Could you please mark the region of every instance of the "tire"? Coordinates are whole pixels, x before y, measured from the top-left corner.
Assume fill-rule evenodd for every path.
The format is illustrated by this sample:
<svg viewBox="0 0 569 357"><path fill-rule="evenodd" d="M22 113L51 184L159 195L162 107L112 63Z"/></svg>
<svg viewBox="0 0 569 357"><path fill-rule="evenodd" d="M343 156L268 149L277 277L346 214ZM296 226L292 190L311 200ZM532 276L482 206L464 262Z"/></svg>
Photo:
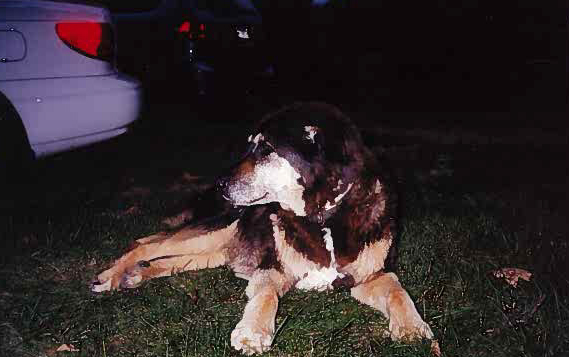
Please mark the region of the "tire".
<svg viewBox="0 0 569 357"><path fill-rule="evenodd" d="M18 183L23 181L27 181L35 158L35 154L31 148L25 128L16 110L7 98L0 92L0 182L13 183Z"/></svg>

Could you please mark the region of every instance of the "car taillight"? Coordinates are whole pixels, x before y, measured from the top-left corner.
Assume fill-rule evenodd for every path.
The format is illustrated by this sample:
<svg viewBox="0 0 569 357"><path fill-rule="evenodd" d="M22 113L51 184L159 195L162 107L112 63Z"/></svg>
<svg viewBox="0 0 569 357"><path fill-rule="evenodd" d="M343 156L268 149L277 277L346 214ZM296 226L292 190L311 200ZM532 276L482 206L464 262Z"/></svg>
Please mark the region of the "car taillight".
<svg viewBox="0 0 569 357"><path fill-rule="evenodd" d="M193 24L189 21L185 21L178 27L177 31L182 34L187 34L189 39L206 39L206 25L202 23Z"/></svg>
<svg viewBox="0 0 569 357"><path fill-rule="evenodd" d="M112 29L110 23L82 22L62 22L56 24L55 30L60 39L68 46L72 49L84 55L89 57L106 61L112 61L114 53L114 39Z"/></svg>

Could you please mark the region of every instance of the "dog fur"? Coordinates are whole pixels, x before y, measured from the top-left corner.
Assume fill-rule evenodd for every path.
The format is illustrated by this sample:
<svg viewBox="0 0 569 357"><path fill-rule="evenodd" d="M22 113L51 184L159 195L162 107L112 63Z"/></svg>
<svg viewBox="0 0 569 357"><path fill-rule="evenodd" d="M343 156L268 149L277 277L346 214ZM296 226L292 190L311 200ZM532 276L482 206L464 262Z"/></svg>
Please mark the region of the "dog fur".
<svg viewBox="0 0 569 357"><path fill-rule="evenodd" d="M242 318L231 334L231 345L246 354L261 353L269 349L275 332L275 319L279 298L292 288L323 290L343 286L350 288L353 298L382 312L389 321L390 336L395 340L433 338L432 331L419 315L412 301L394 273L385 272L396 233L396 196L390 185L388 171L364 145L358 131L346 116L333 106L321 103L297 103L268 115L257 124L248 139L248 151L242 160L196 201L191 221L174 230L157 234L137 240L132 249L115 262L111 268L99 274L92 286L94 292L135 287L145 280L178 272L229 265L238 277L248 280L246 294L249 299Z"/></svg>

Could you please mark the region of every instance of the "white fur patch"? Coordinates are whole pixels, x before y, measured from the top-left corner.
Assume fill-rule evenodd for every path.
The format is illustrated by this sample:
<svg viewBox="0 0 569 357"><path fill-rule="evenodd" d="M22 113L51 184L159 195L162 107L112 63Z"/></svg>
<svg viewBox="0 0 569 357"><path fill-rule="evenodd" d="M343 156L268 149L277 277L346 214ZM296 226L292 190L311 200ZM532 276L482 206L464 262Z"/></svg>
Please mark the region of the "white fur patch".
<svg viewBox="0 0 569 357"><path fill-rule="evenodd" d="M253 143L258 144L260 140L261 141L264 140L264 136L260 133L259 133L252 139Z"/></svg>
<svg viewBox="0 0 569 357"><path fill-rule="evenodd" d="M351 188L353 184L351 183L347 185L349 186L348 187L345 192L342 193L337 196L334 200L334 202L336 203L332 204L328 201L326 203L324 208L327 210L334 208L343 197L348 193Z"/></svg>
<svg viewBox="0 0 569 357"><path fill-rule="evenodd" d="M264 140L264 136L260 133L259 133L254 137L254 139L252 135L249 135L248 140L248 142L253 142L254 144L254 146L252 150L254 152L256 149L258 145L259 141L263 141Z"/></svg>
<svg viewBox="0 0 569 357"><path fill-rule="evenodd" d="M295 287L302 290L313 290L322 291L334 288L331 283L338 277L344 276L338 272L335 268L329 267L327 268L322 268L318 270L312 270L308 272L301 280L296 283Z"/></svg>
<svg viewBox="0 0 569 357"><path fill-rule="evenodd" d="M331 229L329 228L324 228L321 230L325 232L325 234L323 238L325 242L325 246L328 251L330 252L331 256L331 266L335 267L336 265L335 257L334 252L333 239L331 233Z"/></svg>
<svg viewBox="0 0 569 357"><path fill-rule="evenodd" d="M309 140L313 143L315 143L315 142L314 138L317 133L317 127L313 126L305 126L304 128L307 134L305 138Z"/></svg>
<svg viewBox="0 0 569 357"><path fill-rule="evenodd" d="M326 243L326 248L332 253L332 262L330 267L323 267L309 260L302 254L297 251L285 241L285 232L279 229L277 215L271 213L270 218L273 225L273 234L275 241L275 245L280 261L283 265L287 274L289 274L299 279L295 286L297 289L322 291L332 288L332 282L338 277L343 278L344 274L338 272L336 268L335 258L333 254L333 244L330 229L326 228L322 229L325 233L324 239Z"/></svg>
<svg viewBox="0 0 569 357"><path fill-rule="evenodd" d="M336 268L336 262L334 253L333 240L330 228L323 228L322 230L325 234L323 238L325 243L326 249L331 253L331 262L329 267L309 271L301 280L297 282L296 287L297 288L305 290L316 290L321 291L332 288L333 281L337 278L343 278L344 274L338 272Z"/></svg>
<svg viewBox="0 0 569 357"><path fill-rule="evenodd" d="M248 136L248 142L252 142L256 144L258 144L259 141L264 139L264 135L263 137L262 133L259 133L254 137L251 135Z"/></svg>
<svg viewBox="0 0 569 357"><path fill-rule="evenodd" d="M376 194L381 192L382 188L382 186L379 180L376 180L374 191Z"/></svg>
<svg viewBox="0 0 569 357"><path fill-rule="evenodd" d="M263 161L257 164L250 175L235 183L231 187L228 192L230 200L237 205L243 205L247 206L272 202L279 202L283 209L292 210L297 216L306 216L305 203L302 196L303 196L304 187L299 184L298 180L301 176L290 164L287 160L279 156L277 153L273 152ZM253 142L257 140L258 135Z"/></svg>

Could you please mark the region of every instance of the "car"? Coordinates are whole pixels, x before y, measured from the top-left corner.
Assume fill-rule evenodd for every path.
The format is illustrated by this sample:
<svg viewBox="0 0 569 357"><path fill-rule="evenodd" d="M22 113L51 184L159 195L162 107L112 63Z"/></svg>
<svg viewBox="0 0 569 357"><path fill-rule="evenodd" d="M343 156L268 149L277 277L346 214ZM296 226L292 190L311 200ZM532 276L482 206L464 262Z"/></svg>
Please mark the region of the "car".
<svg viewBox="0 0 569 357"><path fill-rule="evenodd" d="M119 51L119 68L136 76L147 83L153 84L182 82L185 93L210 94L217 89L236 85L246 89L255 79L268 79L273 77L274 72L266 46L266 38L263 28L261 15L250 0L141 0L134 3L130 9L122 2L102 0L110 9L117 28ZM170 85L171 89L177 90L178 86Z"/></svg>
<svg viewBox="0 0 569 357"><path fill-rule="evenodd" d="M117 71L115 31L109 11L101 6L87 5L71 1L21 0L0 1L0 170L5 170L21 161L48 156L112 138L127 132L141 112L142 93L140 81Z"/></svg>
<svg viewBox="0 0 569 357"><path fill-rule="evenodd" d="M249 89L254 78L269 79L274 76L274 68L270 60L266 33L264 32L261 15L252 2L245 0L228 1L224 0L188 0L183 14L184 18L177 30L184 36L183 61L188 67L197 85L198 94L207 94L210 84L218 81L220 76L215 74L220 74L225 87L233 87L227 84L235 83Z"/></svg>

